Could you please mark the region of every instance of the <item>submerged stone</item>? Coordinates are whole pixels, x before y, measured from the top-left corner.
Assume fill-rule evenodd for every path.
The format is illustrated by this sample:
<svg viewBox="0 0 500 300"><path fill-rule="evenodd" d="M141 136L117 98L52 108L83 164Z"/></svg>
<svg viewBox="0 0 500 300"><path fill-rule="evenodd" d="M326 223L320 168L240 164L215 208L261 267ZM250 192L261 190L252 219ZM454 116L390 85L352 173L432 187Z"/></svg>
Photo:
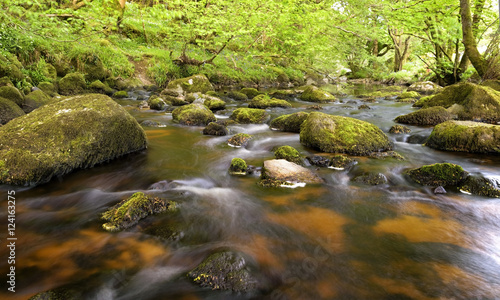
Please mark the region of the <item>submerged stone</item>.
<svg viewBox="0 0 500 300"><path fill-rule="evenodd" d="M231 290L235 292L245 292L256 289L258 286L258 280L252 275L245 259L243 256L237 253L225 251L227 252L215 253L206 258L203 262L194 269L190 271L187 275L193 282L203 287L208 287L214 290Z"/></svg>
<svg viewBox="0 0 500 300"><path fill-rule="evenodd" d="M395 122L407 124L418 125L436 125L452 119L453 119L453 115L444 108L445 107L437 106L435 107L423 108L411 113L405 115L399 116L395 120Z"/></svg>
<svg viewBox="0 0 500 300"><path fill-rule="evenodd" d="M129 228L137 224L142 219L149 215L156 214L168 210L172 210L176 207L173 203L161 198L150 196L138 191L128 198L122 201L102 214L102 219L109 222L102 225L105 230L113 232Z"/></svg>
<svg viewBox="0 0 500 300"><path fill-rule="evenodd" d="M195 126L205 126L211 122L215 122L216 118L212 111L202 104L198 103L194 103L192 104L186 105L179 107L172 111L172 115L173 121L184 125Z"/></svg>
<svg viewBox="0 0 500 300"><path fill-rule="evenodd" d="M372 152L385 151L392 150L392 144L387 136L376 126L367 122L348 117L336 116L318 112L311 112L302 125L300 133L300 142L305 146L325 152L338 153L344 153L352 155L359 155L363 156L368 155Z"/></svg>
<svg viewBox="0 0 500 300"><path fill-rule="evenodd" d="M265 120L269 117L265 110L261 109L249 108L239 108L235 110L234 110L230 117L230 119L242 124L257 124L264 123Z"/></svg>
<svg viewBox="0 0 500 300"><path fill-rule="evenodd" d="M500 153L500 125L494 125L469 121L448 121L435 126L425 145L429 147L441 150L466 152L475 153L485 153L496 154Z"/></svg>
<svg viewBox="0 0 500 300"><path fill-rule="evenodd" d="M53 177L63 175L78 169L90 168L97 164L108 161L128 153L144 149L147 145L146 134L133 117L122 107L105 95L97 94L89 94L72 97L45 105L24 116L15 119L0 128L0 182L18 185L34 185L48 181Z"/></svg>
<svg viewBox="0 0 500 300"><path fill-rule="evenodd" d="M299 133L302 124L308 117L309 113L303 112L299 112L280 116L271 121L270 126L272 129L276 129L281 131Z"/></svg>
<svg viewBox="0 0 500 300"><path fill-rule="evenodd" d="M406 174L414 181L422 185L433 186L456 186L464 180L468 174L461 166L455 164L447 163L437 163L435 164L422 166L422 167L405 171L405 175Z"/></svg>

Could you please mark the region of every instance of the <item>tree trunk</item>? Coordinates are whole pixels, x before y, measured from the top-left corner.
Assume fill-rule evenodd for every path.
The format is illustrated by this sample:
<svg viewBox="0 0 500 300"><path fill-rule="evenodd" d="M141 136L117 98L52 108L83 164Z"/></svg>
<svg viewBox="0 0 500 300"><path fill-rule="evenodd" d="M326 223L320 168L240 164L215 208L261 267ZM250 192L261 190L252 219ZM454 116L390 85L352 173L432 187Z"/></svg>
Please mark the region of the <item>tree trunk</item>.
<svg viewBox="0 0 500 300"><path fill-rule="evenodd" d="M393 42L394 46L394 59L393 72L397 72L402 70L404 64L409 56L409 51L410 41L411 37L409 36L405 39L402 38L402 32L400 33L397 29L393 29L389 26L388 32Z"/></svg>
<svg viewBox="0 0 500 300"><path fill-rule="evenodd" d="M473 33L473 29L471 12L469 0L460 0L460 11L462 27L463 39L462 43L463 43L465 48L465 52L467 56L481 78L485 75L487 67L487 63L479 52L477 48L477 43Z"/></svg>

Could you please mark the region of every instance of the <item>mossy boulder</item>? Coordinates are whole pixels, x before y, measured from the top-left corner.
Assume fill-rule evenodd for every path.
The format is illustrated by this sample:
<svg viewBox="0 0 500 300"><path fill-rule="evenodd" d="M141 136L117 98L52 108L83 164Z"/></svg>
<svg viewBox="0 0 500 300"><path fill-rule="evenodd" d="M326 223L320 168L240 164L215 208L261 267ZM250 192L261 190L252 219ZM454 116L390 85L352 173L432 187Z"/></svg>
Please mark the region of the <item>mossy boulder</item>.
<svg viewBox="0 0 500 300"><path fill-rule="evenodd" d="M107 231L113 232L122 230L133 226L141 220L149 215L160 213L169 210L175 209L175 204L164 199L147 195L141 192L137 192L128 198L125 199L102 214L102 219L109 222L103 224L103 228Z"/></svg>
<svg viewBox="0 0 500 300"><path fill-rule="evenodd" d="M368 185L376 185L387 184L388 182L387 178L384 174L380 173L367 173L369 174L365 174L359 175L353 178L352 181Z"/></svg>
<svg viewBox="0 0 500 300"><path fill-rule="evenodd" d="M123 98L128 98L129 96L128 92L124 90L120 90L122 91L117 91L111 96L114 98L122 99Z"/></svg>
<svg viewBox="0 0 500 300"><path fill-rule="evenodd" d="M0 87L6 86L10 86L13 87L14 85L10 79L8 78L10 77L5 76L0 78Z"/></svg>
<svg viewBox="0 0 500 300"><path fill-rule="evenodd" d="M5 124L11 120L21 116L25 114L24 112L18 105L11 101L7 99L0 97L0 124Z"/></svg>
<svg viewBox="0 0 500 300"><path fill-rule="evenodd" d="M234 110L230 117L230 119L242 124L258 124L263 123L267 120L269 116L266 112L266 111L262 109L248 108L239 108L235 110Z"/></svg>
<svg viewBox="0 0 500 300"><path fill-rule="evenodd" d="M248 167L246 163L243 159L239 158L233 158L231 161L231 163L229 169L229 173L232 175L246 175Z"/></svg>
<svg viewBox="0 0 500 300"><path fill-rule="evenodd" d="M248 99L252 99L258 95L262 94L257 89L253 88L242 88L239 92L244 94L246 95Z"/></svg>
<svg viewBox="0 0 500 300"><path fill-rule="evenodd" d="M420 94L418 92L414 91L407 91L400 94L395 98L399 100L405 99L412 98L420 98Z"/></svg>
<svg viewBox="0 0 500 300"><path fill-rule="evenodd" d="M362 110L371 109L371 107L365 104L363 104L357 107L359 108L357 109Z"/></svg>
<svg viewBox="0 0 500 300"><path fill-rule="evenodd" d="M425 82L417 82L412 84L408 89L408 91L414 91L419 93L430 94L438 92L443 88L433 82L427 81L423 81Z"/></svg>
<svg viewBox="0 0 500 300"><path fill-rule="evenodd" d="M336 100L336 98L331 94L314 86L307 86L304 90L300 97L300 99L304 101L315 102L324 103L328 102L332 102Z"/></svg>
<svg viewBox="0 0 500 300"><path fill-rule="evenodd" d="M60 176L78 169L90 168L97 164L108 161L125 154L145 149L147 145L146 134L133 117L122 107L105 95L97 94L89 94L72 97L45 105L24 116L15 119L0 128L0 182L18 185L34 185L45 182L56 176Z"/></svg>
<svg viewBox="0 0 500 300"><path fill-rule="evenodd" d="M180 93L194 93L196 92L205 93L209 91L213 91L214 89L212 85L206 76L201 74L188 77L174 80L169 82L166 88L177 91Z"/></svg>
<svg viewBox="0 0 500 300"><path fill-rule="evenodd" d="M220 136L224 136L228 134L229 132L226 126L223 125L216 122L210 122L203 130L203 134L206 135Z"/></svg>
<svg viewBox="0 0 500 300"><path fill-rule="evenodd" d="M303 160L299 152L294 148L290 146L286 145L278 148L274 151L275 158L278 159L284 159L291 162L295 163L299 165L303 165Z"/></svg>
<svg viewBox="0 0 500 300"><path fill-rule="evenodd" d="M208 123L216 121L216 118L212 111L202 104L198 103L194 103L179 107L172 111L172 115L173 121L184 125L195 126L206 126Z"/></svg>
<svg viewBox="0 0 500 300"><path fill-rule="evenodd" d="M293 106L285 100L278 99L274 98L271 98L267 95L262 94L255 97L254 97L248 105L249 108L258 108L263 109L275 107L287 108L291 108Z"/></svg>
<svg viewBox="0 0 500 300"><path fill-rule="evenodd" d="M281 131L299 133L301 128L302 123L306 120L310 113L302 112L298 112L293 114L283 115L276 118L271 121L270 126L272 129L276 129Z"/></svg>
<svg viewBox="0 0 500 300"><path fill-rule="evenodd" d="M53 97L57 95L57 89L52 82L41 82L38 84L38 88L48 95L48 96Z"/></svg>
<svg viewBox="0 0 500 300"><path fill-rule="evenodd" d="M445 107L437 106L435 107L423 108L411 113L405 115L399 116L395 119L395 122L406 124L419 125L436 125L452 119L453 119L453 115L444 108Z"/></svg>
<svg viewBox="0 0 500 300"><path fill-rule="evenodd" d="M86 87L86 84L85 79L83 74L74 72L76 73L70 73L64 76L59 82L59 93L62 95L73 95L83 93Z"/></svg>
<svg viewBox="0 0 500 300"><path fill-rule="evenodd" d="M109 95L113 95L114 91L113 89L112 89L106 84L99 80L95 80L89 85L89 89L94 92L98 93L102 93L111 96Z"/></svg>
<svg viewBox="0 0 500 300"><path fill-rule="evenodd" d="M52 98L50 97L41 90L35 90L28 94L25 98L25 100L23 104L23 110L27 113L31 112L33 110L49 103L52 101Z"/></svg>
<svg viewBox="0 0 500 300"><path fill-rule="evenodd" d="M411 131L411 129L406 126L402 125L394 125L389 129L389 133L396 134L403 134L410 133Z"/></svg>
<svg viewBox="0 0 500 300"><path fill-rule="evenodd" d="M4 87L0 87L0 97L7 99L13 102L19 106L21 108L24 102L24 97L22 93L16 88L11 86L2 86Z"/></svg>
<svg viewBox="0 0 500 300"><path fill-rule="evenodd" d="M148 99L147 103L150 108L154 110L160 110L158 111L164 110L166 109L168 105L167 104L163 99L157 96L152 96Z"/></svg>
<svg viewBox="0 0 500 300"><path fill-rule="evenodd" d="M463 82L446 87L439 93L424 102L417 102L421 107L426 108L430 107L441 106L448 109L451 113L456 114L459 120L469 120L493 123L500 122L500 92L496 91L490 87L482 86L467 82Z"/></svg>
<svg viewBox="0 0 500 300"><path fill-rule="evenodd" d="M448 121L435 126L426 143L426 146L440 150L479 153L500 154L500 125L494 125L477 122L467 121Z"/></svg>
<svg viewBox="0 0 500 300"><path fill-rule="evenodd" d="M231 91L227 92L226 96L234 100L239 101L244 101L248 100L248 96L246 94L236 91Z"/></svg>
<svg viewBox="0 0 500 300"><path fill-rule="evenodd" d="M393 145L387 136L376 126L367 122L347 117L329 115L321 112L311 112L302 125L300 133L300 141L303 145L323 152L340 153L344 153L352 155L368 155L373 152L392 150Z"/></svg>
<svg viewBox="0 0 500 300"><path fill-rule="evenodd" d="M498 184L487 178L480 176L475 175L475 176L472 175L467 177L463 183L459 187L460 191L465 193L494 198L500 198L500 190Z"/></svg>
<svg viewBox="0 0 500 300"><path fill-rule="evenodd" d="M438 163L430 165L425 165L419 168L411 169L404 172L414 181L422 185L433 186L456 186L460 183L467 177L468 173L464 171L462 167L458 165L450 163Z"/></svg>
<svg viewBox="0 0 500 300"><path fill-rule="evenodd" d="M240 147L245 146L252 137L251 135L243 133L239 133L237 134L236 134L230 138L227 141L230 146L236 147Z"/></svg>
<svg viewBox="0 0 500 300"><path fill-rule="evenodd" d="M22 64L18 61L16 56L12 54L8 53L0 53L0 78L5 76L9 78L14 82L19 82L23 80L24 76L20 70L22 69Z"/></svg>
<svg viewBox="0 0 500 300"><path fill-rule="evenodd" d="M297 95L295 91L293 90L277 90L269 94L274 98L286 100L291 99Z"/></svg>
<svg viewBox="0 0 500 300"><path fill-rule="evenodd" d="M176 97L167 95L160 95L165 101L166 103L171 105L174 106L181 106L189 104L185 99L185 97L183 96Z"/></svg>
<svg viewBox="0 0 500 300"><path fill-rule="evenodd" d="M215 111L221 110L225 109L226 104L224 101L217 97L206 95L202 95L202 100L204 105L207 106L210 110Z"/></svg>
<svg viewBox="0 0 500 300"><path fill-rule="evenodd" d="M386 158L394 159L402 161L406 159L400 154L394 151L386 151L384 152L374 152L370 153L369 158L378 159L388 159Z"/></svg>
<svg viewBox="0 0 500 300"><path fill-rule="evenodd" d="M500 80L486 80L480 84L483 86L486 86L491 88L497 91L500 91Z"/></svg>
<svg viewBox="0 0 500 300"><path fill-rule="evenodd" d="M203 287L208 287L214 290L231 290L235 292L245 292L257 289L259 285L259 281L252 274L246 260L241 254L227 251L225 252L215 253L206 258L203 262L194 269L190 271L187 275L193 282Z"/></svg>
<svg viewBox="0 0 500 300"><path fill-rule="evenodd" d="M352 167L357 164L357 161L347 156L343 155L336 155L329 159L327 166L332 169L339 170L343 170L348 169Z"/></svg>
<svg viewBox="0 0 500 300"><path fill-rule="evenodd" d="M284 159L265 160L261 176L261 180L268 180L280 182L297 183L308 183L315 184L325 182L319 176L309 169L292 162L290 162Z"/></svg>

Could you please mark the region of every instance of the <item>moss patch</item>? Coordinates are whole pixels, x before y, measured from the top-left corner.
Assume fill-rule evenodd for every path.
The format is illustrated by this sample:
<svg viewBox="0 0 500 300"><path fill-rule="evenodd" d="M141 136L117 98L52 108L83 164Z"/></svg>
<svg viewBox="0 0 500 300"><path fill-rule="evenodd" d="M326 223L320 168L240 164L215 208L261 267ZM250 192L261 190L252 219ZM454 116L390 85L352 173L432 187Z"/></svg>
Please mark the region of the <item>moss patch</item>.
<svg viewBox="0 0 500 300"><path fill-rule="evenodd" d="M24 98L20 91L16 88L11 86L2 86L4 87L0 87L0 97L7 99L13 102L19 106L21 108L24 102Z"/></svg>
<svg viewBox="0 0 500 300"><path fill-rule="evenodd" d="M291 162L295 163L299 165L303 165L303 160L299 152L294 148L290 146L286 145L278 148L274 151L275 158L278 159L284 159Z"/></svg>
<svg viewBox="0 0 500 300"><path fill-rule="evenodd" d="M216 122L210 122L203 130L203 134L205 135L224 136L228 134L229 132L226 126L222 124L220 124Z"/></svg>
<svg viewBox="0 0 500 300"><path fill-rule="evenodd" d="M243 93L236 91L229 91L226 96L234 100L239 101L244 101L248 100L248 96L244 93Z"/></svg>
<svg viewBox="0 0 500 300"><path fill-rule="evenodd" d="M334 169L338 170L342 170L347 169L357 164L357 161L344 155L335 155L335 156L331 158L328 162L328 167Z"/></svg>
<svg viewBox="0 0 500 300"><path fill-rule="evenodd" d="M211 110L214 111L221 110L225 109L226 103L222 100L219 98L207 95L202 95L203 103L206 106Z"/></svg>
<svg viewBox="0 0 500 300"><path fill-rule="evenodd" d="M248 105L249 108L258 108L263 109L275 107L287 108L291 108L293 106L285 100L275 99L277 98L271 98L267 95L259 95L252 99L252 100Z"/></svg>
<svg viewBox="0 0 500 300"><path fill-rule="evenodd" d="M242 124L257 124L264 123L264 122L268 117L268 115L265 110L261 109L247 108L239 108L235 110L234 110L230 117L230 119Z"/></svg>
<svg viewBox="0 0 500 300"><path fill-rule="evenodd" d="M229 169L229 173L233 175L246 175L248 166L244 160L240 158L233 158L231 161L231 163Z"/></svg>
<svg viewBox="0 0 500 300"><path fill-rule="evenodd" d="M476 153L483 153L500 154L500 125L494 125L468 121L448 121L435 126L425 145L437 149L449 151L456 151Z"/></svg>
<svg viewBox="0 0 500 300"><path fill-rule="evenodd" d="M150 215L159 213L168 210L174 209L174 206L167 200L156 197L148 196L141 192L137 192L127 199L122 201L102 214L102 219L109 222L102 225L105 230L113 232L132 227L142 219Z"/></svg>
<svg viewBox="0 0 500 300"><path fill-rule="evenodd" d="M129 96L127 91L123 90L122 91L118 91L113 94L113 97L116 98L128 98Z"/></svg>
<svg viewBox="0 0 500 300"><path fill-rule="evenodd" d="M325 152L338 153L344 153L354 155L368 155L373 152L392 150L392 144L387 136L376 126L367 122L347 117L329 115L319 112L312 112L304 122L301 127L300 136L300 142L305 146Z"/></svg>
<svg viewBox="0 0 500 300"><path fill-rule="evenodd" d="M253 88L242 88L239 92L244 94L246 95L248 99L252 99L258 95L261 94L257 89Z"/></svg>
<svg viewBox="0 0 500 300"><path fill-rule="evenodd" d="M399 116L395 119L395 122L407 124L418 125L436 125L452 119L453 115L444 108L444 107L439 106L435 107L424 108L411 113L405 115Z"/></svg>
<svg viewBox="0 0 500 300"><path fill-rule="evenodd" d="M155 97L153 96L149 98L147 102L150 108L154 110L165 110L167 107L167 103L161 98L157 96Z"/></svg>
<svg viewBox="0 0 500 300"><path fill-rule="evenodd" d="M500 198L500 191L497 186L488 179L481 176L468 176L459 188L463 192L483 196L494 198Z"/></svg>
<svg viewBox="0 0 500 300"><path fill-rule="evenodd" d="M211 122L215 122L216 118L212 111L205 106L199 103L194 103L192 104L186 105L179 107L172 111L172 115L173 121L184 125L197 126L204 126Z"/></svg>
<svg viewBox="0 0 500 300"><path fill-rule="evenodd" d="M389 133L397 134L401 134L410 133L411 131L411 129L403 125L394 125L389 129Z"/></svg>
<svg viewBox="0 0 500 300"><path fill-rule="evenodd" d="M414 91L406 91L408 92L404 92L397 96L398 101L399 100L413 98L419 98L420 96L420 94L418 92Z"/></svg>
<svg viewBox="0 0 500 300"><path fill-rule="evenodd" d="M430 165L426 165L419 168L409 170L405 172L412 180L422 185L435 186L456 186L466 178L467 172L463 170L461 166L455 164L447 163L437 163Z"/></svg>
<svg viewBox="0 0 500 300"><path fill-rule="evenodd" d="M86 86L84 75L80 73L70 73L65 76L59 81L59 93L62 95L73 95L81 93L85 90Z"/></svg>
<svg viewBox="0 0 500 300"><path fill-rule="evenodd" d="M7 99L0 97L0 124L5 124L11 120L15 118L19 117L25 114L23 110L17 105L13 102ZM0 162L2 162L1 159Z"/></svg>
<svg viewBox="0 0 500 300"><path fill-rule="evenodd" d="M179 91L186 93L191 93L198 92L205 93L209 91L213 91L214 89L212 85L206 76L201 74L188 77L174 80L168 83L167 88L170 89Z"/></svg>
<svg viewBox="0 0 500 300"><path fill-rule="evenodd" d="M300 97L301 100L305 101L314 102L318 102L322 103L331 102L335 101L336 99L333 95L314 86L307 86Z"/></svg>
<svg viewBox="0 0 500 300"><path fill-rule="evenodd" d="M270 126L273 129L277 129L281 131L299 133L302 123L306 120L310 113L302 112L298 112L293 114L283 115L271 121Z"/></svg>
<svg viewBox="0 0 500 300"><path fill-rule="evenodd" d="M34 185L48 181L55 176L63 175L80 168L88 168L102 162L108 161L122 155L146 148L147 144L145 132L133 117L128 114L122 107L105 95L95 94L90 94L74 97L48 104L35 110L29 114L15 119L0 128L0 156L4 164L0 169L0 182L19 185Z"/></svg>
<svg viewBox="0 0 500 300"><path fill-rule="evenodd" d="M35 90L27 95L24 102L23 106L23 110L27 113L28 113L39 107L40 107L49 103L52 101L52 98L50 97L41 90Z"/></svg>

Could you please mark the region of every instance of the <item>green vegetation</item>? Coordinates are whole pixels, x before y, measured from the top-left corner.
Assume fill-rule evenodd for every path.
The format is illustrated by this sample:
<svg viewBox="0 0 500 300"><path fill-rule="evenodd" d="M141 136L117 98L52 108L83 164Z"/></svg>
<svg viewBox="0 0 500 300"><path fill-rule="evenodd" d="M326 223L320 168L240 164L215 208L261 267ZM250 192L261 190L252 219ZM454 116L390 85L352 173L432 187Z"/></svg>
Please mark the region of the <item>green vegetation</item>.
<svg viewBox="0 0 500 300"><path fill-rule="evenodd" d="M277 129L281 131L299 133L301 128L302 123L307 119L309 113L303 112L300 112L287 115L283 115L276 118L271 121L270 126L273 129Z"/></svg>
<svg viewBox="0 0 500 300"><path fill-rule="evenodd" d="M449 163L437 163L430 165L426 165L419 168L409 170L405 172L412 180L422 185L435 186L456 186L465 179L468 173L464 171L462 167L458 165Z"/></svg>
<svg viewBox="0 0 500 300"><path fill-rule="evenodd" d="M275 158L278 159L284 159L291 162L295 163L299 165L303 165L303 160L299 152L294 148L290 146L286 145L278 148L274 151Z"/></svg>
<svg viewBox="0 0 500 300"><path fill-rule="evenodd" d="M246 175L248 166L244 160L240 158L233 158L231 161L231 163L229 169L229 173L233 175Z"/></svg>
<svg viewBox="0 0 500 300"><path fill-rule="evenodd" d="M249 108L258 108L263 109L275 107L287 108L291 108L292 106L290 103L285 100L278 99L274 98L270 98L267 94L264 94L254 97L248 105Z"/></svg>
<svg viewBox="0 0 500 300"><path fill-rule="evenodd" d="M449 120L453 119L453 115L444 108L440 106L435 106L437 107L432 107L420 109L416 111L405 115L399 116L395 119L395 122L406 124L419 125L436 125Z"/></svg>
<svg viewBox="0 0 500 300"><path fill-rule="evenodd" d="M256 124L263 123L269 117L265 110L261 109L251 108L239 108L235 110L234 110L230 117L233 120L239 123L244 124Z"/></svg>
<svg viewBox="0 0 500 300"><path fill-rule="evenodd" d="M16 118L25 114L23 110L15 103L7 99L0 97L0 124L4 124L15 118Z"/></svg>
<svg viewBox="0 0 500 300"><path fill-rule="evenodd" d="M215 122L216 118L212 112L212 111L202 104L198 103L194 103L187 105L181 106L172 111L172 115L173 121L184 125L197 126L204 126L211 122Z"/></svg>

